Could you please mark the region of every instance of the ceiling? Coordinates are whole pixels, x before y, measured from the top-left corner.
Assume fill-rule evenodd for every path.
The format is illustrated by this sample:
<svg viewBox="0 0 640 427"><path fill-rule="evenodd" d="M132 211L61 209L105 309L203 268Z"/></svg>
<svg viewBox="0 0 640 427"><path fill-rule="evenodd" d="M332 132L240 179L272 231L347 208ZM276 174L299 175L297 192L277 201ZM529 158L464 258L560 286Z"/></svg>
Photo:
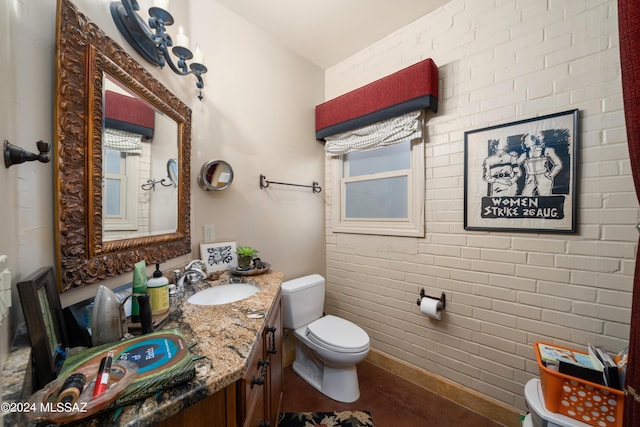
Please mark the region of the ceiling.
<svg viewBox="0 0 640 427"><path fill-rule="evenodd" d="M217 1L270 34L291 50L324 69L333 66L415 20L450 1L448 0L270 0L219 0Z"/></svg>

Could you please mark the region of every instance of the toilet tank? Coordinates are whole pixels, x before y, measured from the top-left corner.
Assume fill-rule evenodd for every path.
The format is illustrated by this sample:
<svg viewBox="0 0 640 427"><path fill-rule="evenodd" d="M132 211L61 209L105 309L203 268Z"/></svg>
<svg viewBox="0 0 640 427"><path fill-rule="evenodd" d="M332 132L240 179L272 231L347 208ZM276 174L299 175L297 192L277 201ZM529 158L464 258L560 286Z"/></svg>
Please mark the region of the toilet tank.
<svg viewBox="0 0 640 427"><path fill-rule="evenodd" d="M283 282L281 286L282 292L282 305L283 327L290 329L296 329L306 325L323 316L325 289L325 280L320 274L313 274Z"/></svg>

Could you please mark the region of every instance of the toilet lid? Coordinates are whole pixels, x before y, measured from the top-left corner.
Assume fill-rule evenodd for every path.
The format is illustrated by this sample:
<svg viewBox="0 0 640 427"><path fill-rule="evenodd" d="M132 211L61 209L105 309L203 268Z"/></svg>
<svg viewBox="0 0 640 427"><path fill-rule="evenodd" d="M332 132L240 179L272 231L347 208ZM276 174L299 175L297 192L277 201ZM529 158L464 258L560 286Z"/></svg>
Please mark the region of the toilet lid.
<svg viewBox="0 0 640 427"><path fill-rule="evenodd" d="M317 344L334 351L346 353L354 353L368 350L370 344L368 335L363 329L349 321L332 315L327 315L313 322L307 326L307 337Z"/></svg>

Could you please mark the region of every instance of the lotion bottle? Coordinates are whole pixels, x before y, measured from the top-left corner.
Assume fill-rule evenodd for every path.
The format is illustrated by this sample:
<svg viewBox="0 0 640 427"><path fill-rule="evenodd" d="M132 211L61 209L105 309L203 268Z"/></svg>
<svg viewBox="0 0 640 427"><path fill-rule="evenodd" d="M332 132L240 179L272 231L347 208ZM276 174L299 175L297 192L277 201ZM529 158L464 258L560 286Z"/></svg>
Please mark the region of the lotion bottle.
<svg viewBox="0 0 640 427"><path fill-rule="evenodd" d="M154 271L152 278L147 281L147 291L150 296L152 315L158 315L166 313L169 309L169 291L168 286L169 282L167 278L163 276L162 272L160 270L159 264L156 264L156 271Z"/></svg>

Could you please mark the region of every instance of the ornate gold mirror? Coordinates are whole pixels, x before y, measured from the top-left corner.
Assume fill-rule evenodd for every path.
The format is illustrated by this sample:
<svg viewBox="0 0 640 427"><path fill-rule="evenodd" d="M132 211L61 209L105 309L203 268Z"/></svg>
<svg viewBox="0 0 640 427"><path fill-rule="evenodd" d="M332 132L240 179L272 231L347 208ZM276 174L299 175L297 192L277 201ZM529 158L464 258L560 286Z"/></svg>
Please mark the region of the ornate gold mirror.
<svg viewBox="0 0 640 427"><path fill-rule="evenodd" d="M191 110L159 82L67 0L59 0L56 42L56 104L55 108L56 140L55 154L56 230L59 287L61 292L90 284L131 271L136 262L144 260L149 264L158 263L190 252L190 178ZM128 132L140 136L135 154L127 153L129 149L113 148L105 134L118 127L112 125L111 92L127 97L123 111L131 111L128 102L138 103L151 118L147 121L118 117L114 120L149 128L150 135L142 131ZM137 215L132 207L149 212L131 221L126 216L127 211ZM168 172L176 181L165 185ZM163 184L149 187L148 183L156 181ZM143 189L146 180L148 189Z"/></svg>

